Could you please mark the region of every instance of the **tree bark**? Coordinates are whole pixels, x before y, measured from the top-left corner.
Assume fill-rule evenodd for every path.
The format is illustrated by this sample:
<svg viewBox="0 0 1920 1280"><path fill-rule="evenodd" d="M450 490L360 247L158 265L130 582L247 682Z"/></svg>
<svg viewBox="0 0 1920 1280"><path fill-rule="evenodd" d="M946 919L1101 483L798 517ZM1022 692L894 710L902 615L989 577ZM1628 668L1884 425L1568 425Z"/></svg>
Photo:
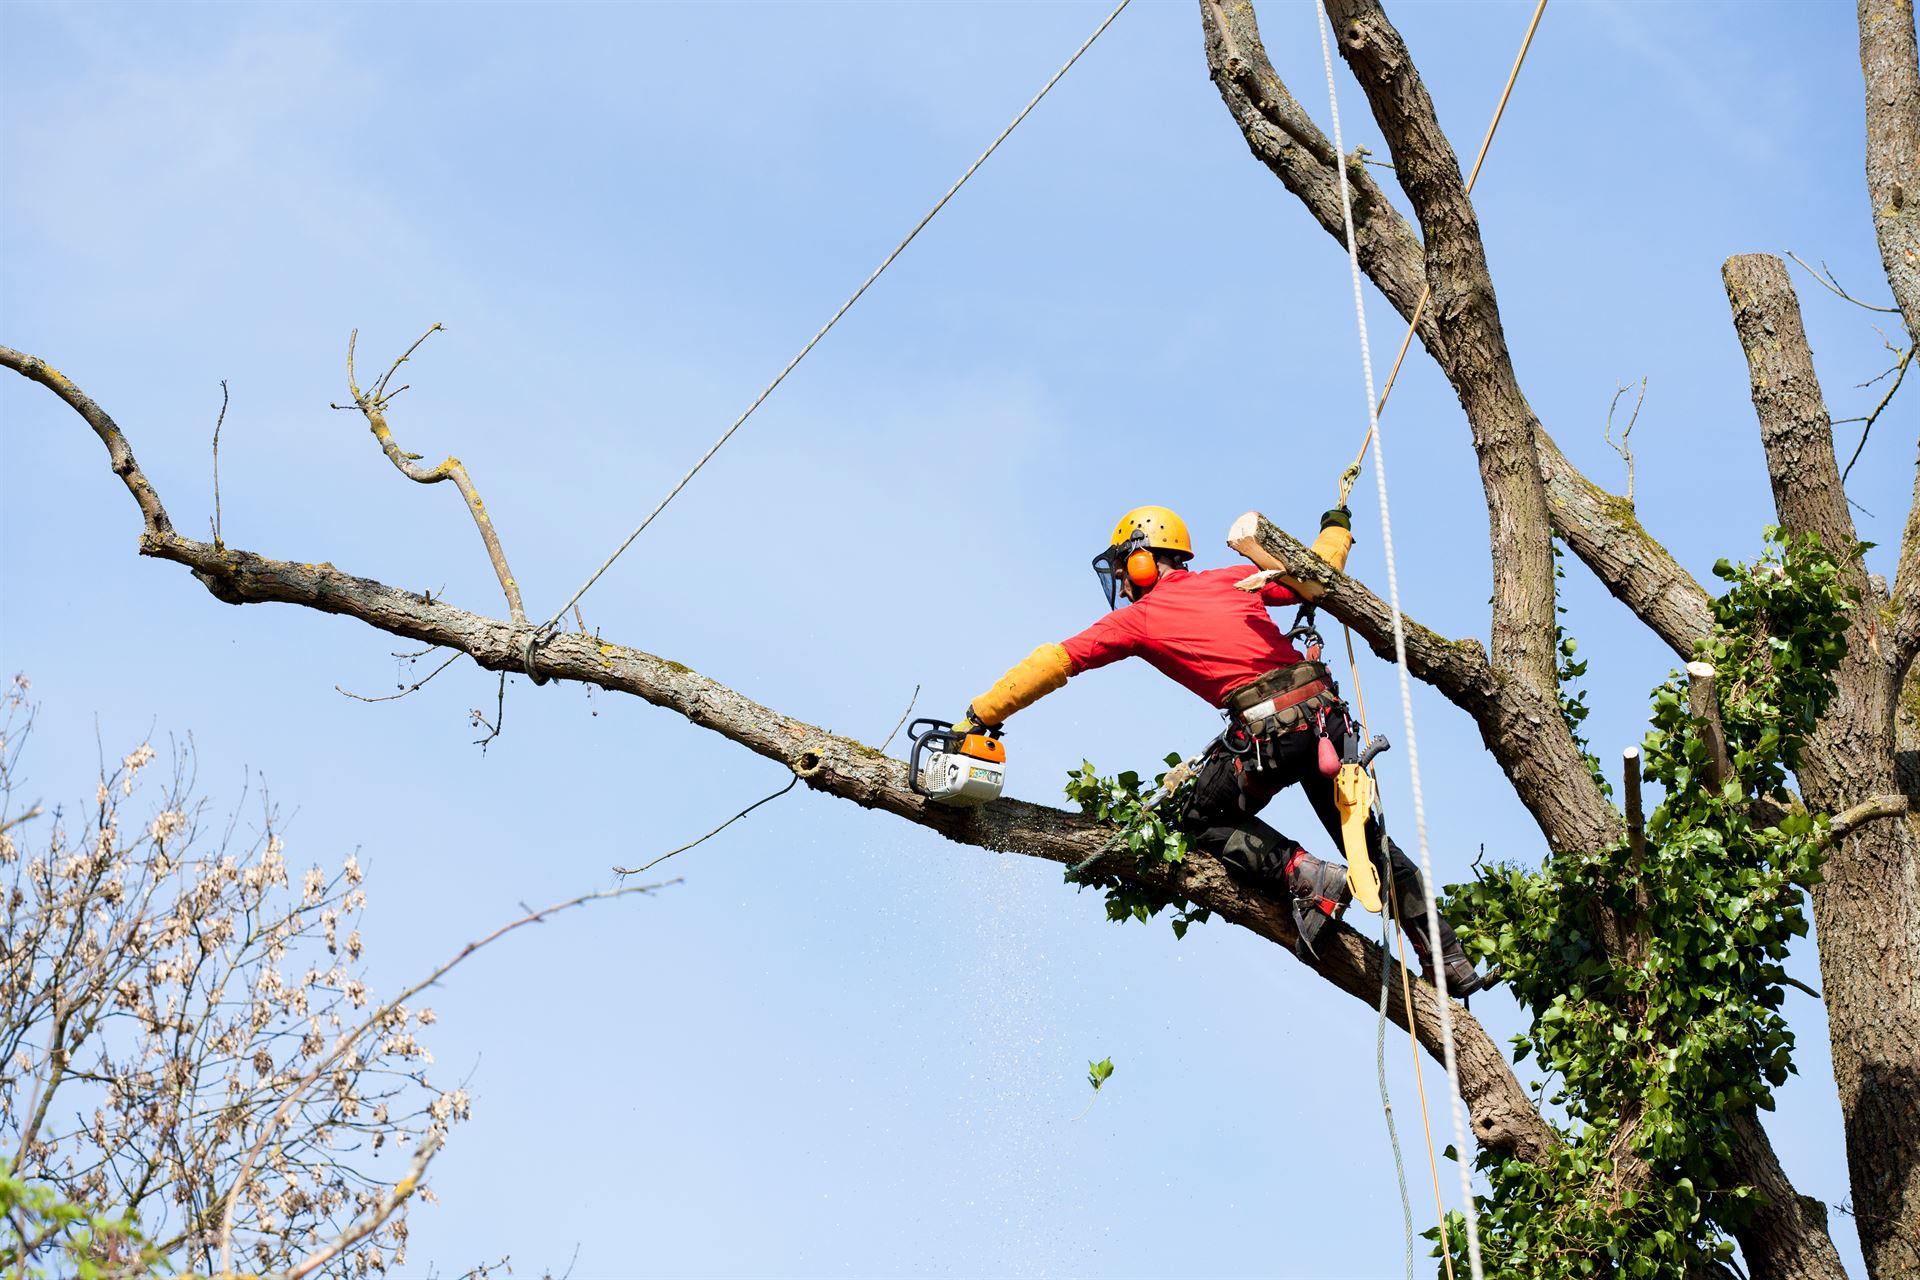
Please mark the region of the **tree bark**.
<svg viewBox="0 0 1920 1280"><path fill-rule="evenodd" d="M1757 1280L1804 1276L1808 1280L1844 1280L1846 1273L1831 1238L1825 1204L1797 1193L1785 1175L1756 1116L1750 1110L1734 1119L1734 1160L1750 1177L1763 1198L1751 1218L1733 1233Z"/></svg>
<svg viewBox="0 0 1920 1280"><path fill-rule="evenodd" d="M1920 70L1916 55L1915 19L1911 0L1858 0L1858 20L1866 109L1865 171L1872 214L1887 279L1910 335L1920 334L1920 185Z"/></svg>
<svg viewBox="0 0 1920 1280"><path fill-rule="evenodd" d="M1887 279L1912 342L1920 337L1920 77L1912 0L1858 0L1858 23L1866 109L1865 176L1875 230ZM1892 595L1893 607L1890 630L1902 677L1920 649L1920 470L1919 466Z"/></svg>
<svg viewBox="0 0 1920 1280"><path fill-rule="evenodd" d="M1455 154L1437 122L1432 103L1398 33L1373 0L1330 0L1328 6L1342 54L1360 81L1393 154L1397 181L1410 198L1424 234L1426 280L1436 321L1446 329L1453 362L1450 377L1469 421L1487 507L1494 579L1490 662L1503 677L1533 690L1556 689L1555 593L1550 521L1534 443L1537 422L1516 381L1475 216Z"/></svg>
<svg viewBox="0 0 1920 1280"><path fill-rule="evenodd" d="M1920 835L1912 816L1892 815L1859 823L1832 845L1821 881L1812 890L1836 1082L1845 1119L1850 1186L1864 1255L1874 1278L1920 1273L1906 1225L1920 1222ZM1793 291L1784 265L1769 255L1731 258L1722 268L1737 334L1748 359L1753 398L1779 520L1791 534L1814 533L1841 560L1843 577L1862 597L1850 619L1832 704L1811 733L1796 772L1808 808L1836 814L1902 789L1896 763L1896 719L1903 663L1879 632L1890 603L1864 571L1842 489L1826 410Z"/></svg>

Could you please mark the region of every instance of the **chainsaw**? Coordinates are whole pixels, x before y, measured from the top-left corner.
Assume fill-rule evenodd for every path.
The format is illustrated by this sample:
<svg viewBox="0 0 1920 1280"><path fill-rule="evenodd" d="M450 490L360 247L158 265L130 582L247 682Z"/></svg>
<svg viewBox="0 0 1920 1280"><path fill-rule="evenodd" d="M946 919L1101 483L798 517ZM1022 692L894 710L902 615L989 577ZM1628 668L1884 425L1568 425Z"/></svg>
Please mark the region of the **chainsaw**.
<svg viewBox="0 0 1920 1280"><path fill-rule="evenodd" d="M988 729L984 732L963 732L940 720L925 718L914 721L907 730L912 743L908 765L911 789L935 803L955 807L975 807L1000 797L1004 783L1006 752L998 729Z"/></svg>

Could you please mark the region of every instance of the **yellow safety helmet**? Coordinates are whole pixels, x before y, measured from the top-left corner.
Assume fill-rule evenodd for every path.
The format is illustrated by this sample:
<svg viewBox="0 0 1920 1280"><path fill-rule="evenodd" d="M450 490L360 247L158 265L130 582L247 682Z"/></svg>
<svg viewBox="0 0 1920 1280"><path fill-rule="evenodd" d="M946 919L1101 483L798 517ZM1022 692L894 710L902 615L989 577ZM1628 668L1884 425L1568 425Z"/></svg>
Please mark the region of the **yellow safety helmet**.
<svg viewBox="0 0 1920 1280"><path fill-rule="evenodd" d="M1092 560L1110 608L1117 606L1121 593L1120 584L1124 578L1140 588L1151 587L1159 578L1159 567L1153 552L1159 552L1177 556L1183 561L1193 555L1188 529L1178 515L1163 506L1141 506L1127 512L1115 526L1109 546Z"/></svg>

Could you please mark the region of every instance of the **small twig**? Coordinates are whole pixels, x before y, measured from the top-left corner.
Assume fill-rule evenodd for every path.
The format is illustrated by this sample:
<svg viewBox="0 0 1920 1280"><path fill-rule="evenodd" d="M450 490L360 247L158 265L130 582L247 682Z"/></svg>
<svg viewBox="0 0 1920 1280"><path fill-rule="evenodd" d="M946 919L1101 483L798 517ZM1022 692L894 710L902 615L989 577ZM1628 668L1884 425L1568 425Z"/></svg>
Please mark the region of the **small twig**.
<svg viewBox="0 0 1920 1280"><path fill-rule="evenodd" d="M383 452L400 472L415 483L431 484L450 479L462 496L475 523L508 604L512 620L519 625L526 622L519 586L508 565L498 533L462 462L450 455L432 469L418 464L419 455L403 451L395 441L383 411L391 397L385 389L394 372L409 359L425 340L445 326L436 323L409 347L371 390L363 393L357 382L354 367L357 330L350 336L347 371L354 406L361 411Z"/></svg>
<svg viewBox="0 0 1920 1280"><path fill-rule="evenodd" d="M1847 837L1860 827L1872 821L1903 815L1909 812L1910 806L1907 796L1899 794L1875 795L1832 817L1821 844L1823 848Z"/></svg>
<svg viewBox="0 0 1920 1280"><path fill-rule="evenodd" d="M506 675L504 672L500 674L495 717L490 721L480 709L470 709L472 727L486 727L489 731L485 737L475 741L473 745L482 746L483 753L492 740L499 736L504 722L504 694Z"/></svg>
<svg viewBox="0 0 1920 1280"><path fill-rule="evenodd" d="M382 405L407 387L402 387L390 394L385 390L392 376L432 334L445 328L444 324L436 322L401 355L381 378L374 388L372 398L376 405Z"/></svg>
<svg viewBox="0 0 1920 1280"><path fill-rule="evenodd" d="M1817 1000L1823 1000L1821 993L1808 985L1790 976L1782 974L1782 981L1791 986L1807 994Z"/></svg>
<svg viewBox="0 0 1920 1280"><path fill-rule="evenodd" d="M417 691L464 655L462 651L456 651L423 678L403 688L393 695L375 696L361 695L345 689L336 683L336 692L353 699L369 703L377 703L402 699Z"/></svg>
<svg viewBox="0 0 1920 1280"><path fill-rule="evenodd" d="M916 702L921 686L917 683L908 705L893 729L878 748L879 752L884 753L892 739L906 722Z"/></svg>
<svg viewBox="0 0 1920 1280"><path fill-rule="evenodd" d="M212 522L213 543L216 549L225 549L222 535L220 490L218 470L218 450L220 433L229 402L228 383L224 378L220 383L222 390L222 405L217 418L212 440L212 464L214 511Z"/></svg>
<svg viewBox="0 0 1920 1280"><path fill-rule="evenodd" d="M1857 421L1864 422L1862 433L1854 451L1842 473L1843 485L1862 452L1873 426L1900 387L1914 354L1914 346L1910 345L1901 353L1898 363L1878 377L1884 377L1889 373L1895 374L1894 380L1871 413L1861 418L1840 419L1834 425ZM1869 386L1877 378L1860 385Z"/></svg>
<svg viewBox="0 0 1920 1280"><path fill-rule="evenodd" d="M367 1032L383 1023L395 1009L438 981L473 954L527 924L543 923L547 917L599 900L653 892L680 882L676 880L648 885L619 887L585 894L529 913L496 929L479 940L467 943L454 957L378 1009L336 1040L333 1050L313 1066L284 1099L244 1157L232 1186L224 1195L219 1239L219 1275L231 1275L231 1250L234 1209L271 1137L278 1131L300 1097L334 1065Z"/></svg>
<svg viewBox="0 0 1920 1280"><path fill-rule="evenodd" d="M691 842L669 851L638 867L629 869L616 866L611 869L616 875L625 876L639 874L678 854L686 851L706 841L758 808L787 793L801 780L797 774L783 788L757 801Z"/></svg>
<svg viewBox="0 0 1920 1280"><path fill-rule="evenodd" d="M1899 1223L1883 1215L1863 1214L1856 1211L1849 1202L1832 1205L1842 1214L1854 1218L1858 1221L1870 1221L1886 1223L1894 1235L1913 1252L1916 1261L1920 1261L1920 1239L1901 1227Z"/></svg>
<svg viewBox="0 0 1920 1280"><path fill-rule="evenodd" d="M42 811L40 805L36 804L25 812L12 818L0 822L0 835L16 826L31 820L41 815Z"/></svg>
<svg viewBox="0 0 1920 1280"><path fill-rule="evenodd" d="M304 1258L285 1273L285 1280L301 1280L342 1254L345 1250L378 1230L413 1195L429 1163L442 1145L442 1135L433 1132L422 1142L405 1176L390 1188L370 1211L352 1224L329 1244Z"/></svg>
<svg viewBox="0 0 1920 1280"><path fill-rule="evenodd" d="M590 682L583 682L582 686L591 716L597 718L598 711L595 705L595 692L596 686ZM588 634L588 629L580 606L576 601L572 608L572 612L578 631L583 635Z"/></svg>
<svg viewBox="0 0 1920 1280"><path fill-rule="evenodd" d="M1884 313L1899 314L1898 308L1871 304L1854 297L1841 286L1831 272L1824 260L1821 265L1826 274L1817 271L1792 251L1788 251L1788 257L1798 264L1826 288L1840 297L1865 309Z"/></svg>
<svg viewBox="0 0 1920 1280"><path fill-rule="evenodd" d="M1615 411L1620 400L1629 388L1628 384L1617 383L1615 394L1609 408L1603 434L1608 444L1623 457L1627 468L1627 483L1624 498L1630 505L1633 501L1635 475L1633 455L1629 443L1629 437L1644 402L1648 380L1644 375L1632 414L1617 444L1612 438L1611 433Z"/></svg>

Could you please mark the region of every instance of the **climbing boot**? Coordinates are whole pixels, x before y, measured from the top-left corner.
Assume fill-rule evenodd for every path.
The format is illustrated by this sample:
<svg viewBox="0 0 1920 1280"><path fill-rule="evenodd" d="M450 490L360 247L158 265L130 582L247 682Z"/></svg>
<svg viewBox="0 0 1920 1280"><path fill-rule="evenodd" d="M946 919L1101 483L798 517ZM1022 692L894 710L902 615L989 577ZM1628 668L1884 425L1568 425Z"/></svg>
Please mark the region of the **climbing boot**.
<svg viewBox="0 0 1920 1280"><path fill-rule="evenodd" d="M1448 994L1463 1000L1500 982L1504 975L1503 965L1494 964L1484 974L1476 972L1471 959L1456 947L1445 959L1445 972ZM1435 985L1431 968L1423 964L1423 976L1431 985Z"/></svg>
<svg viewBox="0 0 1920 1280"><path fill-rule="evenodd" d="M1440 954L1449 995L1462 1000L1499 982L1503 974L1502 966L1495 965L1484 974L1476 973L1472 960L1466 954L1449 922L1442 915L1439 919ZM1433 952L1429 942L1424 902L1406 895L1398 903L1407 914L1401 918L1401 928L1411 943L1421 968L1423 979L1436 988Z"/></svg>
<svg viewBox="0 0 1920 1280"><path fill-rule="evenodd" d="M1351 899L1345 867L1315 858L1297 847L1284 868L1286 884L1292 900L1292 914L1298 937L1297 952L1318 959L1313 944L1328 921L1340 918Z"/></svg>

